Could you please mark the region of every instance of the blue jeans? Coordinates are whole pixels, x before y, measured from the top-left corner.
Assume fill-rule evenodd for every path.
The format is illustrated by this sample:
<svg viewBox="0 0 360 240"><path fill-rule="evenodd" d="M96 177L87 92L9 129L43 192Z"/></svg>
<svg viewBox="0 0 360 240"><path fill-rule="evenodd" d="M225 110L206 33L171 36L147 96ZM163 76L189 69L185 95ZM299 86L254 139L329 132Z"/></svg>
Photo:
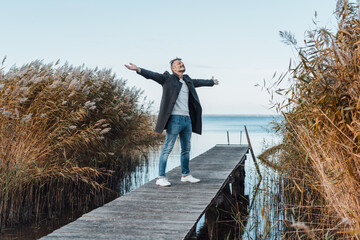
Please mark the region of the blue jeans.
<svg viewBox="0 0 360 240"><path fill-rule="evenodd" d="M165 173L166 165L168 157L172 150L178 135L180 136L181 150L181 170L182 176L186 176L190 174L189 163L189 156L191 144L191 140L192 128L191 120L189 116L171 115L167 125L166 136L164 146L160 156L159 165L159 177L166 177Z"/></svg>

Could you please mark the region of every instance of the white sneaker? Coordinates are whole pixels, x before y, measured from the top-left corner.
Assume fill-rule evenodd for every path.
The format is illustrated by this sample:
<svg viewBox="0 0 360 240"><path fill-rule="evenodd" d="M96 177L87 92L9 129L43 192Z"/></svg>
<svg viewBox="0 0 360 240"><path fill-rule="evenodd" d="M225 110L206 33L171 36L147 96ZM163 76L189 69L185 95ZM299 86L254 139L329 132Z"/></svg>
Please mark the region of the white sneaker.
<svg viewBox="0 0 360 240"><path fill-rule="evenodd" d="M163 187L170 186L171 184L166 177L161 177L156 180L156 185L159 185Z"/></svg>
<svg viewBox="0 0 360 240"><path fill-rule="evenodd" d="M185 176L181 177L181 182L186 182L195 183L200 182L200 179L195 178L191 175L186 175L188 176L183 177Z"/></svg>

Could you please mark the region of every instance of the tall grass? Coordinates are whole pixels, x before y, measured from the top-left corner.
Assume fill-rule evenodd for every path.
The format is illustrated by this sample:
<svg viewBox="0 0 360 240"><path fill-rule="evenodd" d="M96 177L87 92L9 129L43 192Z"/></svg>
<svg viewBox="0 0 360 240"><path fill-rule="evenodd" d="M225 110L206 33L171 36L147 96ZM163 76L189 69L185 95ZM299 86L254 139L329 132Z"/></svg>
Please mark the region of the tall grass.
<svg viewBox="0 0 360 240"><path fill-rule="evenodd" d="M288 72L291 80L291 86L285 89L275 89L275 94L285 96L285 100L274 105L284 115L284 121L275 128L283 134L280 158L276 168L282 172L285 195L284 206L287 210L289 219L287 239L360 239L360 233L360 25L357 5L344 0L340 0L337 4L335 14L338 21L338 28L335 34L326 29L318 27L314 30L308 32L304 47L299 47L291 34L287 32L282 33L284 40L298 52L299 60L295 67L291 67ZM279 81L284 79L283 75Z"/></svg>
<svg viewBox="0 0 360 240"><path fill-rule="evenodd" d="M125 81L117 78L110 70L89 69L83 66L75 67L66 63L62 67L57 63L45 64L40 61L35 61L20 67L13 67L6 72L0 68L0 227L51 217L69 208L87 207L93 203L101 203L105 194L116 194L111 189L113 171L126 168L136 158L130 157L145 151L150 146L156 144L158 137L153 131L153 119L148 110L149 104L140 102L142 92L138 89L127 87Z"/></svg>

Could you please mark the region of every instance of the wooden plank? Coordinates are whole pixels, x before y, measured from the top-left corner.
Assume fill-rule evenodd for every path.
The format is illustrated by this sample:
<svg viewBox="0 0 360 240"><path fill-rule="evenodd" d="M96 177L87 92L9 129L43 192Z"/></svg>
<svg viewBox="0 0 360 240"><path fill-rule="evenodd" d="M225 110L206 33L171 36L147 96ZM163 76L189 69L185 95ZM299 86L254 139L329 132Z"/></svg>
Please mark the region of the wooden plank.
<svg viewBox="0 0 360 240"><path fill-rule="evenodd" d="M184 239L191 233L200 217L207 209L221 191L226 184L232 171L240 164L244 163L248 149L248 145L218 145L190 161L192 175L202 180L198 183L194 184L180 182L180 167L175 168L166 174L172 184L172 187L160 187L155 184L155 180L150 181L139 188L124 195L84 215L75 221L65 226L42 238L43 240L54 239L77 239L81 240L86 239L123 239L130 240L135 239L139 240L156 239Z"/></svg>

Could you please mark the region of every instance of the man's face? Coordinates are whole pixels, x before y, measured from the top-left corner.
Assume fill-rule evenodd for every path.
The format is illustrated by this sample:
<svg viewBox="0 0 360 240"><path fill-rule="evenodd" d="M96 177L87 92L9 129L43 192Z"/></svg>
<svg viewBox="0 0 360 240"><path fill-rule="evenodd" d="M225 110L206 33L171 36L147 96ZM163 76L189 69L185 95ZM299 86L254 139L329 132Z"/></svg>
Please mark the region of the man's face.
<svg viewBox="0 0 360 240"><path fill-rule="evenodd" d="M180 72L181 73L185 72L185 67L182 61L180 60L175 60L172 65L172 70L173 72L178 73Z"/></svg>

